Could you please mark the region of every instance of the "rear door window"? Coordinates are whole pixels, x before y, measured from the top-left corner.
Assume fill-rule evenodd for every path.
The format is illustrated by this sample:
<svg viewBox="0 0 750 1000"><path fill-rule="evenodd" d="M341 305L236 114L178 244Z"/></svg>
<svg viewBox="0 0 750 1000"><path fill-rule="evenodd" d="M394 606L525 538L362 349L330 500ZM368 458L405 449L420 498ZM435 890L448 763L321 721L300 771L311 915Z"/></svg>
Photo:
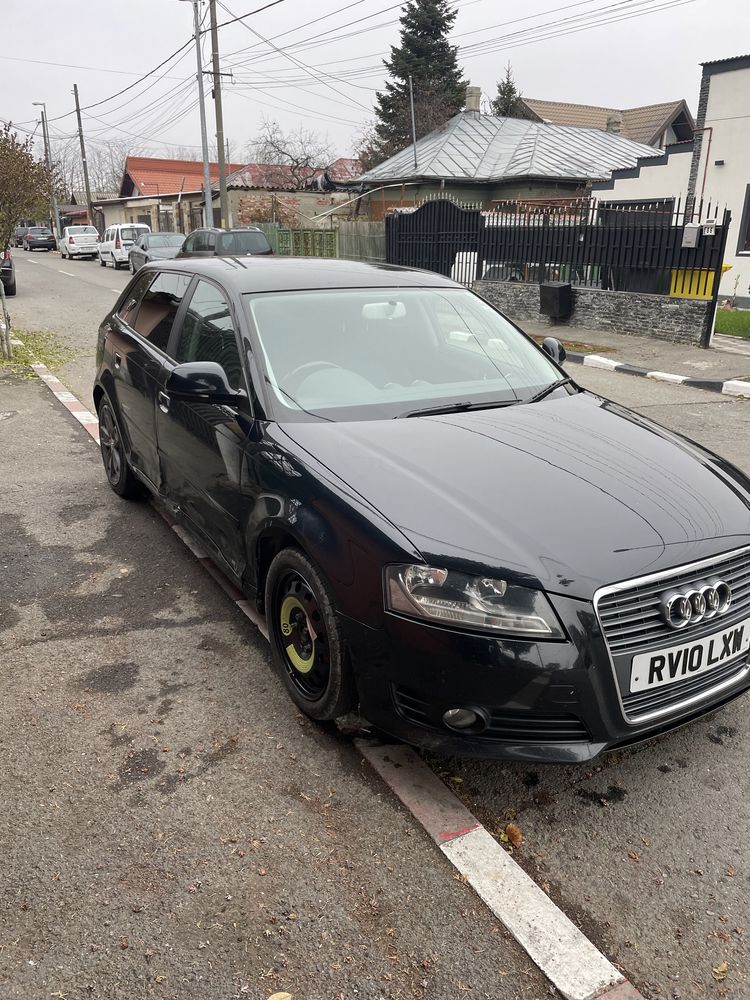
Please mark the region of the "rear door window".
<svg viewBox="0 0 750 1000"><path fill-rule="evenodd" d="M134 329L156 347L166 353L175 318L192 279L191 275L161 271L149 286L142 298L133 325Z"/></svg>
<svg viewBox="0 0 750 1000"><path fill-rule="evenodd" d="M145 293L154 276L153 273L145 273L137 279L124 299L117 312L118 316L126 323L133 328L138 309Z"/></svg>

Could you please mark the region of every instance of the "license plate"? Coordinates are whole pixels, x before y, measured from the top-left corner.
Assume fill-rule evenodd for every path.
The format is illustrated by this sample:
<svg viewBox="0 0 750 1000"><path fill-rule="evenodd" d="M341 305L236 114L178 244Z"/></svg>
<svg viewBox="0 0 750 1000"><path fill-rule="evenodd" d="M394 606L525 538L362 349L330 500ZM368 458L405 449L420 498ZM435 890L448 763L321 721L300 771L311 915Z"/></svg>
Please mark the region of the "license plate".
<svg viewBox="0 0 750 1000"><path fill-rule="evenodd" d="M634 656L631 667L630 692L634 693L677 682L707 672L750 650L750 617L730 627L701 639Z"/></svg>

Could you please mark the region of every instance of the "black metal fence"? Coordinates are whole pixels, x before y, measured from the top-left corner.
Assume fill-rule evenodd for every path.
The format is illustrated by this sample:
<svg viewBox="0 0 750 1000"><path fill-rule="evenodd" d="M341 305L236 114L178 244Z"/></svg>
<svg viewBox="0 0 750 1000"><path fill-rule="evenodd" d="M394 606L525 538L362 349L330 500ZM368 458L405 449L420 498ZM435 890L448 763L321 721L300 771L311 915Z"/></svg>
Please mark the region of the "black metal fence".
<svg viewBox="0 0 750 1000"><path fill-rule="evenodd" d="M537 207L508 202L489 212L463 208L448 200L431 201L414 211L398 211L386 217L386 252L388 262L436 271L467 284L479 279L523 282L568 281L577 286L705 299L715 298L721 276L730 212L700 201L687 209L677 199L627 204L589 201Z"/></svg>

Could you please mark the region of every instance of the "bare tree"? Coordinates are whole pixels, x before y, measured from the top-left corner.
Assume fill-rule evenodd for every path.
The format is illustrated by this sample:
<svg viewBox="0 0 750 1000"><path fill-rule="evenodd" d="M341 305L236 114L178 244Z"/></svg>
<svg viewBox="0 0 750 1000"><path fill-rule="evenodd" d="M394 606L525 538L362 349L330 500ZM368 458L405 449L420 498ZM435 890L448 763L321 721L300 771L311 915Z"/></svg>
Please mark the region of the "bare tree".
<svg viewBox="0 0 750 1000"><path fill-rule="evenodd" d="M253 162L286 168L279 171L278 183L287 186L292 181L296 190L302 189L316 170L329 166L333 158L333 151L327 136L324 137L303 126L285 133L275 121L264 118L261 129L256 138L248 143L244 150L249 162Z"/></svg>

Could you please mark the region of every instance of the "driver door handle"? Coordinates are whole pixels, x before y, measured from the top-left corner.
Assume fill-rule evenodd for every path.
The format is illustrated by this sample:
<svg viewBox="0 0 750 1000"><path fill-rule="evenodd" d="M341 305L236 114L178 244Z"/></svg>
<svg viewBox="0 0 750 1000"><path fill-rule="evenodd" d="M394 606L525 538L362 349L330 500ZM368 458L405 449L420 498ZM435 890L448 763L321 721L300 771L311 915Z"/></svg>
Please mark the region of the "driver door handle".
<svg viewBox="0 0 750 1000"><path fill-rule="evenodd" d="M118 370L121 366L121 360L122 362L121 355L115 351L114 356L114 367Z"/></svg>
<svg viewBox="0 0 750 1000"><path fill-rule="evenodd" d="M163 391L159 391L158 396L158 401L160 409L165 413L169 412L170 402L170 397Z"/></svg>

